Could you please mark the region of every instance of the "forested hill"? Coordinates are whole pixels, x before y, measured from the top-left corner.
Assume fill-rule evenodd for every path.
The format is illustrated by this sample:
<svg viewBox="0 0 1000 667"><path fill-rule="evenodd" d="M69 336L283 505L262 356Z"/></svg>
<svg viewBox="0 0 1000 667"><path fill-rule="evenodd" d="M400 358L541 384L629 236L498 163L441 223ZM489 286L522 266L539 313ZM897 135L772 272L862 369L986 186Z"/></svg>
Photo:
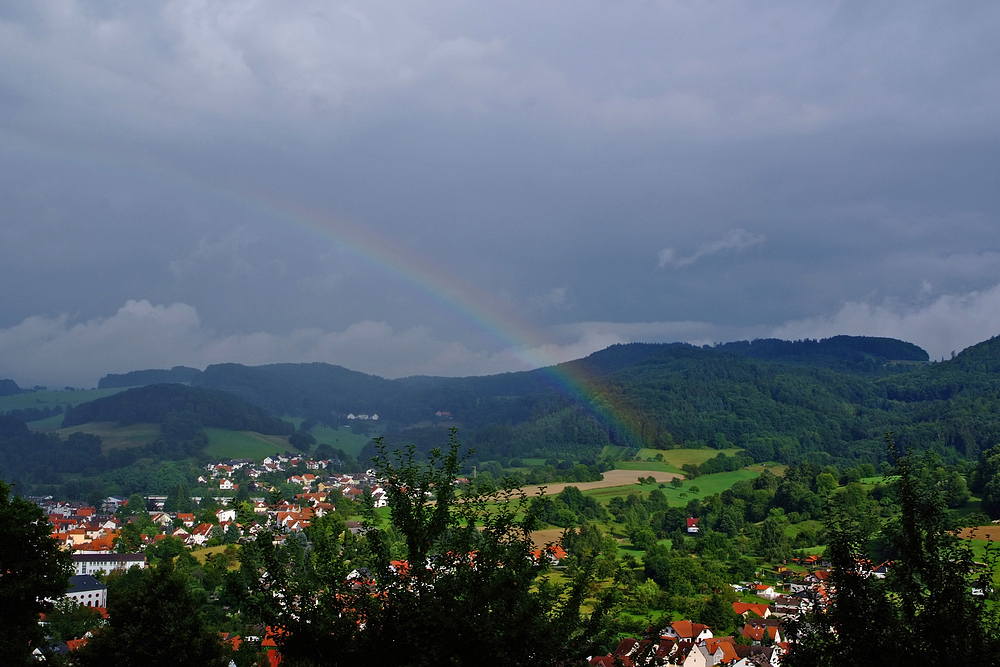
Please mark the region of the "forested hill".
<svg viewBox="0 0 1000 667"><path fill-rule="evenodd" d="M65 415L62 427L71 427L93 422L115 422L119 425L128 425L138 423L152 423L163 424L168 418L178 415L188 415L196 417L201 426L238 430L248 430L269 435L290 435L296 431L293 425L269 413L264 409L227 393L177 384L155 384L128 390L70 408Z"/></svg>
<svg viewBox="0 0 1000 667"><path fill-rule="evenodd" d="M793 364L823 367L833 369L868 373L894 369L890 362L929 362L929 354L914 344L889 338L846 336L836 336L828 339L791 341L772 339L760 339L752 341L738 341L716 345L714 349L723 352L758 359Z"/></svg>
<svg viewBox="0 0 1000 667"><path fill-rule="evenodd" d="M7 379L0 379L0 396L9 396L19 394L23 391L13 380Z"/></svg>
<svg viewBox="0 0 1000 667"><path fill-rule="evenodd" d="M202 372L182 366L167 370L140 371L103 377L99 387L132 386L166 381L177 382L228 392L279 414L288 414L321 421L349 413L373 413L401 425L418 423L443 410L472 428L491 423L518 423L541 411L548 411L558 399L548 369L477 377L453 378L423 376L389 380L324 363L276 364L253 367L236 364L214 364ZM820 341L785 341L769 340L729 343L711 348L710 352L732 354L789 364L868 372L884 369L890 361L927 361L927 353L910 343L883 338L840 336ZM579 360L560 365L557 370L576 376L602 378L676 349L690 349L691 345L632 343L612 346Z"/></svg>
<svg viewBox="0 0 1000 667"><path fill-rule="evenodd" d="M168 370L160 369L140 370L122 374L109 374L99 380L98 389L125 388L155 384L178 383L190 383L202 372L198 369L181 366L176 366Z"/></svg>
<svg viewBox="0 0 1000 667"><path fill-rule="evenodd" d="M392 446L412 443L422 448L442 442L442 428L460 424L464 441L475 447L483 461L503 457L598 457L611 444L630 452L642 447L736 446L747 450L757 461L876 462L883 457L882 434L893 429L901 444L938 451L948 460L970 457L1000 441L1000 338L986 341L944 362L930 364L924 351L908 343L879 338L837 337L820 341L758 341L711 346L633 344L614 346L554 370L570 374L594 400L580 405L554 377L552 369L468 378L415 377L389 380L326 364L279 364L256 367L228 364L212 366L192 378L193 389L221 389L280 414L287 414L333 425L347 425L347 413L380 415L379 428Z"/></svg>

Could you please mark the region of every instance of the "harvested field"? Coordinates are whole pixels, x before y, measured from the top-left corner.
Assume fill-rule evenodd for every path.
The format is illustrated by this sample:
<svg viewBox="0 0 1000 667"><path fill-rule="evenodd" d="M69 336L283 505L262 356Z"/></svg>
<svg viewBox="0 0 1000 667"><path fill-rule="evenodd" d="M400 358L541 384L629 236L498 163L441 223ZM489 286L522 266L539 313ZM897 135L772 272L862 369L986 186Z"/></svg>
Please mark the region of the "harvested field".
<svg viewBox="0 0 1000 667"><path fill-rule="evenodd" d="M994 525L990 525L970 527L963 528L959 533L958 536L963 539L989 540L1000 541L1000 525Z"/></svg>
<svg viewBox="0 0 1000 667"><path fill-rule="evenodd" d="M546 529L532 532L532 540L537 548L542 548L551 543L558 543L563 533L564 529L560 528L554 528L550 529Z"/></svg>
<svg viewBox="0 0 1000 667"><path fill-rule="evenodd" d="M668 482L676 477L683 478L683 475L679 475L662 471L638 470L625 470L615 469L603 473L604 479L600 481L588 482L578 482L556 483L545 485L547 495L556 495L568 486L574 486L582 490L622 486L637 484L638 477L654 477L658 483ZM539 495L540 486L525 486L524 490L528 496Z"/></svg>

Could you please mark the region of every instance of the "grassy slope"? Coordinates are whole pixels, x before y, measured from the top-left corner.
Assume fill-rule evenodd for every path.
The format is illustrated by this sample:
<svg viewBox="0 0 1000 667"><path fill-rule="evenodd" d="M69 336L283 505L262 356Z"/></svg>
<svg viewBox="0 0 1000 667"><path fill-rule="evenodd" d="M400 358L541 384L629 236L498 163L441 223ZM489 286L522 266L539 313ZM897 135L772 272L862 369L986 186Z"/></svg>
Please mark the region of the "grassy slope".
<svg viewBox="0 0 1000 667"><path fill-rule="evenodd" d="M324 443L330 444L335 449L341 449L346 453L352 456L357 456L365 445L371 440L371 436L362 435L353 433L348 429L338 429L336 430L326 426L317 426L311 432L317 441L317 445Z"/></svg>
<svg viewBox="0 0 1000 667"><path fill-rule="evenodd" d="M208 454L217 459L236 458L253 458L259 460L276 452L292 451L286 437L271 436L249 431L239 432L216 428L206 428L205 431L209 438ZM106 453L113 449L141 446L155 440L160 434L160 425L144 423L127 426L117 426L114 422L100 423L94 422L82 425L55 431L63 438L74 432L91 433L102 437L102 451Z"/></svg>
<svg viewBox="0 0 1000 667"><path fill-rule="evenodd" d="M584 491L585 495L592 497L600 503L605 504L613 497L620 496L626 496L632 493L639 493L644 496L654 489L658 489L663 492L671 506L684 506L693 498L701 499L712 494L719 493L733 485L737 481L756 478L760 473L748 470L737 471L701 476L692 481L686 480L680 489L676 489L669 484L662 488L655 484L633 484L625 486L600 488ZM692 486L698 487L699 491L693 494L690 490Z"/></svg>
<svg viewBox="0 0 1000 667"><path fill-rule="evenodd" d="M62 429L56 431L62 438L66 438L69 434L76 432L90 433L102 438L102 452L106 453L111 450L116 449L140 446L155 440L160 434L160 428L158 424L143 423L126 426L118 426L113 422L93 422L83 425Z"/></svg>
<svg viewBox="0 0 1000 667"><path fill-rule="evenodd" d="M660 470L666 472L678 473L683 474L680 467L688 463L701 464L723 452L729 457L742 450L734 449L717 450L708 448L700 449L684 449L658 450L643 448L637 454L638 461L616 461L616 467L622 469L633 469ZM652 460L659 454L663 454L662 462Z"/></svg>
<svg viewBox="0 0 1000 667"><path fill-rule="evenodd" d="M249 431L233 431L215 428L206 428L205 431L209 438L209 445L206 452L212 457L220 459L237 458L251 458L259 460L276 452L282 452L295 450L289 444L287 438L280 436L271 436Z"/></svg>
<svg viewBox="0 0 1000 667"><path fill-rule="evenodd" d="M373 435L362 435L354 433L348 428L335 429L325 425L317 425L309 432L316 438L317 444L328 444L335 449L340 449L351 456L356 457L367 443L372 439ZM304 421L302 417L294 417L286 414L283 419L292 423L299 429Z"/></svg>
<svg viewBox="0 0 1000 667"><path fill-rule="evenodd" d="M0 413L15 409L24 409L33 407L40 408L68 404L77 405L121 392L125 389L116 389L95 389L68 391L64 390L29 392L11 396L0 397Z"/></svg>

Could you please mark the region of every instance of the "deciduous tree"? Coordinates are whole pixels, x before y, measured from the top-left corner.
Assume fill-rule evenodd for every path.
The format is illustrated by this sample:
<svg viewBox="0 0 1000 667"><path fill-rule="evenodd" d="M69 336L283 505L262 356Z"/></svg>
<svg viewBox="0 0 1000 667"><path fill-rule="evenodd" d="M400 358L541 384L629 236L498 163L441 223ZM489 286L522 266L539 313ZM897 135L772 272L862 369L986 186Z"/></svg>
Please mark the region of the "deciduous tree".
<svg viewBox="0 0 1000 667"><path fill-rule="evenodd" d="M0 479L0 558L0 652L3 662L11 665L34 664L30 654L44 642L44 633L38 622L41 614L52 609L52 602L65 594L71 569L69 552L61 551L57 542L51 538L51 526L41 509L31 502L12 494L10 486Z"/></svg>

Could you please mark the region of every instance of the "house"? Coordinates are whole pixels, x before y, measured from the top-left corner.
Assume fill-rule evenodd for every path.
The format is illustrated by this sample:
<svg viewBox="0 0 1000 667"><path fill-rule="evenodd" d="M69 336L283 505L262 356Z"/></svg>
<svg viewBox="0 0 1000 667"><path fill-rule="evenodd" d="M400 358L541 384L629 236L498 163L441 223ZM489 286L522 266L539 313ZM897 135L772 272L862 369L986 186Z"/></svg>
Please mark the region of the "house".
<svg viewBox="0 0 1000 667"><path fill-rule="evenodd" d="M706 625L694 623L688 620L683 620L674 622L662 630L661 634L666 637L681 640L688 640L694 643L713 637L713 633L710 627Z"/></svg>
<svg viewBox="0 0 1000 667"><path fill-rule="evenodd" d="M769 665L772 667L779 667L781 652L773 647L755 646L746 646L735 643L734 648L739 658L736 662L732 663L733 667L765 667Z"/></svg>
<svg viewBox="0 0 1000 667"><path fill-rule="evenodd" d="M697 643L690 641L680 641L670 657L670 661L674 664L680 665L683 667L708 667L711 659L711 655L706 648L704 642Z"/></svg>
<svg viewBox="0 0 1000 667"><path fill-rule="evenodd" d="M236 520L236 515L237 513L235 509L220 509L215 513L217 520L221 523L231 522Z"/></svg>
<svg viewBox="0 0 1000 667"><path fill-rule="evenodd" d="M176 516L177 520L181 521L185 527L193 527L194 525L195 517L193 513L177 513Z"/></svg>
<svg viewBox="0 0 1000 667"><path fill-rule="evenodd" d="M782 621L770 618L769 619L758 618L747 620L743 628L739 631L742 636L752 640L756 643L760 643L767 639L771 643L775 643L783 641L782 637L783 627Z"/></svg>
<svg viewBox="0 0 1000 667"><path fill-rule="evenodd" d="M232 490L238 488L238 485L234 484L230 478L227 477L220 479L219 488L221 490Z"/></svg>
<svg viewBox="0 0 1000 667"><path fill-rule="evenodd" d="M876 578L881 579L885 579L889 568L893 565L891 561L886 561L881 564L875 567L873 567L871 572Z"/></svg>
<svg viewBox="0 0 1000 667"><path fill-rule="evenodd" d="M733 603L733 609L736 614L746 617L751 613L761 618L768 618L771 614L769 606L761 603L746 603L737 601Z"/></svg>
<svg viewBox="0 0 1000 667"><path fill-rule="evenodd" d="M65 596L83 606L92 607L107 607L107 587L96 580L93 576L87 575L72 575L69 580L69 588Z"/></svg>
<svg viewBox="0 0 1000 667"><path fill-rule="evenodd" d="M775 599L771 606L772 612L775 616L794 616L806 611L811 607L810 603L807 596L802 594L796 595L778 595Z"/></svg>
<svg viewBox="0 0 1000 667"><path fill-rule="evenodd" d="M753 586L752 591L754 594L764 598L773 600L777 595L773 585L758 583Z"/></svg>
<svg viewBox="0 0 1000 667"><path fill-rule="evenodd" d="M388 495L386 491L380 487L376 487L371 493L372 502L375 508L383 508L388 506Z"/></svg>
<svg viewBox="0 0 1000 667"><path fill-rule="evenodd" d="M699 532L698 524L700 520L698 518L689 517L687 520L687 532L691 534L695 534Z"/></svg>
<svg viewBox="0 0 1000 667"><path fill-rule="evenodd" d="M728 636L707 639L704 644L706 651L710 656L709 661L709 665L734 662L739 658L735 648L735 641L733 637Z"/></svg>
<svg viewBox="0 0 1000 667"><path fill-rule="evenodd" d="M76 575L92 575L97 572L108 574L117 570L126 570L136 566L143 570L146 566L146 557L142 554L94 553L73 553L71 557Z"/></svg>
<svg viewBox="0 0 1000 667"><path fill-rule="evenodd" d="M197 526L185 540L185 544L201 546L207 543L215 526L209 523L202 523Z"/></svg>

